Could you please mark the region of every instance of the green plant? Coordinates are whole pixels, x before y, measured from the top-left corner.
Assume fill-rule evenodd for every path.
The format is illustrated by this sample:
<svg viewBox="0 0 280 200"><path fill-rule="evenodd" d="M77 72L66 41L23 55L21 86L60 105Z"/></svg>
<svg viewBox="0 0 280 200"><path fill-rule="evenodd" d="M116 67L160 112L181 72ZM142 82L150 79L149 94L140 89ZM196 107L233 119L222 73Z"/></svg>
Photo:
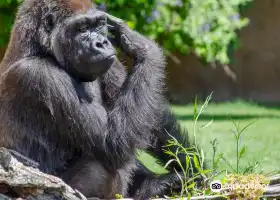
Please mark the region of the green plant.
<svg viewBox="0 0 280 200"><path fill-rule="evenodd" d="M213 151L212 158L212 165L213 173L213 177L216 177L219 173L223 173L221 172L219 172L219 166L223 157L223 153L221 153L217 155L218 142L218 139L216 138L212 141L210 141L210 142L212 146Z"/></svg>
<svg viewBox="0 0 280 200"><path fill-rule="evenodd" d="M206 192L197 187L197 182L200 178L200 181L205 186L207 179L207 174L211 172L211 170L204 170L204 154L203 149L198 147L197 142L197 137L196 133L200 130L197 126L197 122L200 116L205 110L212 96L212 92L207 98L203 105L198 110L197 97L194 104L194 126L193 131L194 141L194 145L190 146L191 147L186 148L179 143L176 139L170 135L172 139L168 141L168 145L164 146L164 152L172 157L166 164L165 168L173 162L175 162L179 165L182 172L184 176L182 176L174 169L181 181L181 186L180 197L186 196L190 198L193 195L202 195ZM186 161L186 166L183 165L179 158L178 154L184 154ZM176 153L172 152L168 147L176 147ZM213 122L211 122L206 125L201 128L207 127Z"/></svg>
<svg viewBox="0 0 280 200"><path fill-rule="evenodd" d="M235 144L236 142L235 150L236 154L236 162L234 167L226 158L225 158L223 153L221 153L217 154L217 150L218 142L217 138L210 142L212 146L213 151L212 162L213 175L211 178L212 180L223 172L237 174L249 174L256 173L260 174L263 173L260 169L259 171L260 161L248 162L247 165L243 168L240 167L240 162L244 155L245 155L247 148L245 145L241 146L241 143L242 135L246 129L250 127L255 121L252 122L245 126L245 127L241 128L239 123L237 124L233 119L232 121L234 125L235 129L230 131L234 134ZM221 165L221 160L225 162L229 168L226 170L220 170L219 167L220 163Z"/></svg>
<svg viewBox="0 0 280 200"><path fill-rule="evenodd" d="M169 166L172 162L176 162L180 167L183 175L177 174L180 178L181 182L181 190L180 194L174 194L173 197L186 197L206 195L212 195L213 193L208 186L208 183L214 180L219 176L222 176L222 183L232 183L233 180L237 181L240 180L242 184L247 180L250 184L258 180L260 181L256 183L260 185L262 180L266 183L265 175L260 175L263 173L257 170L260 163L259 161L249 162L246 167L242 168L241 169L240 162L245 154L247 149L245 145L241 146L241 140L245 130L252 125L255 121L243 127L238 123L232 120L235 128L233 132L236 145L236 162L234 167L224 156L223 153L218 153L217 149L219 144L217 138L211 141L213 151L212 162L212 167L208 170L203 169L204 157L204 153L202 149L198 148L197 141L197 134L200 130L209 126L212 124L213 120L201 127L198 127L198 121L200 117L206 109L212 97L212 92L198 110L197 98L195 99L194 106L194 114L193 119L194 125L193 129L194 145L188 148L184 148L176 139L172 137L168 145L164 147L164 152L170 155L171 159L166 163L165 167ZM264 189L257 189L253 191L247 190L238 190L230 191L237 194L241 193L251 195L252 197L261 195ZM179 158L178 154L184 154L186 157L186 166L183 166ZM221 161L224 161L228 165L229 169L225 170L220 170ZM203 182L203 187L198 189L196 182L198 178L202 178ZM178 148L175 153L171 152L168 147L172 147L170 146Z"/></svg>
<svg viewBox="0 0 280 200"><path fill-rule="evenodd" d="M255 122L255 121L249 124L243 128L240 128L240 124L235 123L233 119L232 122L234 123L236 130L237 131L232 131L235 137L236 141L236 173L239 173L240 172L239 168L240 168L239 166L240 160L245 153L246 149L246 146L243 146L240 150L241 139L242 133L251 125Z"/></svg>
<svg viewBox="0 0 280 200"><path fill-rule="evenodd" d="M199 193L200 191L196 186L196 180L200 178L205 176L208 172L207 170L203 170L202 164L198 161L204 159L202 155L198 152L195 149L195 147L191 147L187 148L183 147L175 138L170 135L172 138L169 142L169 144L164 147L164 152L169 155L171 156L171 158L166 164L163 168L167 168L172 162L176 162L180 167L181 170L183 174L183 176L181 175L174 169L180 179L181 183L181 188L180 195L181 197L186 196L188 196ZM183 165L180 160L178 154L184 154L185 156L186 162L186 166L183 166ZM167 148L170 147L173 146L177 147L177 149L175 153L174 153ZM196 174L195 171L199 171Z"/></svg>
<svg viewBox="0 0 280 200"><path fill-rule="evenodd" d="M250 126L254 123L256 122L254 121L251 123L242 128L241 128L239 123L237 124L233 119L232 121L235 127L235 130L231 130L231 131L234 135L234 136L236 143L236 150L235 148L236 154L236 160L235 167L231 165L223 155L219 156L225 161L232 171L230 172L237 174L242 173L240 174L245 174L254 172L256 170L259 163L260 162L249 163L246 167L242 169L240 166L240 161L246 152L246 147L245 145L241 146L241 140L243 132Z"/></svg>

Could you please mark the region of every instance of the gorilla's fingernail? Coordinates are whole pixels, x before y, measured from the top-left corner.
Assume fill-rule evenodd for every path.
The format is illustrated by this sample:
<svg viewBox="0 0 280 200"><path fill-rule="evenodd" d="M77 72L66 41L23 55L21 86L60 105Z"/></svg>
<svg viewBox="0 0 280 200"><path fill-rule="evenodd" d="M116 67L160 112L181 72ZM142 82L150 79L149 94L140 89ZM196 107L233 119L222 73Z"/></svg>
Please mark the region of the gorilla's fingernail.
<svg viewBox="0 0 280 200"><path fill-rule="evenodd" d="M116 29L116 27L112 25L108 24L107 23L107 27L110 29Z"/></svg>

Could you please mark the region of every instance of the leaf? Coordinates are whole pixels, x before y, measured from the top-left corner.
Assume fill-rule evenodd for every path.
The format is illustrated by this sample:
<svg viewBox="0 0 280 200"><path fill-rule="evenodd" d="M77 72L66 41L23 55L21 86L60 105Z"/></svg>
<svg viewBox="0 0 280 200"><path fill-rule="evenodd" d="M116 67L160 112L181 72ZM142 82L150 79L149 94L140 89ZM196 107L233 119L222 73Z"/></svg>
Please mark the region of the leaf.
<svg viewBox="0 0 280 200"><path fill-rule="evenodd" d="M200 153L201 157L201 165L203 165L204 161L204 152L202 148L201 149L201 155Z"/></svg>
<svg viewBox="0 0 280 200"><path fill-rule="evenodd" d="M196 184L196 182L194 182L186 187L188 188L186 189L194 188Z"/></svg>
<svg viewBox="0 0 280 200"><path fill-rule="evenodd" d="M225 161L228 166L232 169L234 173L238 173L237 172L226 158L222 157L223 161Z"/></svg>
<svg viewBox="0 0 280 200"><path fill-rule="evenodd" d="M211 189L209 188L207 188L204 192L203 196L204 195L210 195L211 193Z"/></svg>
<svg viewBox="0 0 280 200"><path fill-rule="evenodd" d="M210 170L203 170L198 173L202 174L207 174L213 171L214 170L208 169Z"/></svg>
<svg viewBox="0 0 280 200"><path fill-rule="evenodd" d="M190 163L190 159L189 159L188 155L185 156L186 162L186 167L185 171L187 172L189 168Z"/></svg>
<svg viewBox="0 0 280 200"><path fill-rule="evenodd" d="M169 160L165 165L164 168L165 169L173 162L177 160L174 159Z"/></svg>
<svg viewBox="0 0 280 200"><path fill-rule="evenodd" d="M197 96L195 96L194 107L194 114L193 118L194 122L197 116L197 106L198 108L197 100Z"/></svg>
<svg viewBox="0 0 280 200"><path fill-rule="evenodd" d="M194 153L193 158L194 164L197 170L200 171L201 169L199 161L196 155Z"/></svg>
<svg viewBox="0 0 280 200"><path fill-rule="evenodd" d="M165 151L164 153L174 157L176 157L176 156L173 152L169 151Z"/></svg>
<svg viewBox="0 0 280 200"><path fill-rule="evenodd" d="M212 120L205 125L204 124L201 128L203 129L206 128L212 124L214 120L212 118Z"/></svg>
<svg viewBox="0 0 280 200"><path fill-rule="evenodd" d="M244 145L243 148L240 150L239 155L239 159L243 156L246 150L246 147Z"/></svg>
<svg viewBox="0 0 280 200"><path fill-rule="evenodd" d="M250 126L256 122L258 120L255 120L253 121L244 127L240 132L240 134L244 131Z"/></svg>

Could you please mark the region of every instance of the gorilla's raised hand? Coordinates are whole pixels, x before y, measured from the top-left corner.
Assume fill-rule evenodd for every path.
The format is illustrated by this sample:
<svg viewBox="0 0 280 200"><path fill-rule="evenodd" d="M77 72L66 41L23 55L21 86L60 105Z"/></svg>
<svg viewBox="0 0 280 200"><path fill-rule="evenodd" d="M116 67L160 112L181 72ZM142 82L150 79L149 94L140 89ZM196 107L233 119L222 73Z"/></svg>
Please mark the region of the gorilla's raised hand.
<svg viewBox="0 0 280 200"><path fill-rule="evenodd" d="M107 20L109 32L110 32L116 37L113 39L113 43L120 47L122 51L124 51L127 55L137 59L137 61L140 61L146 58L150 55L162 55L160 51L162 51L160 49L155 42L148 40L147 38L135 31L134 31L127 26L124 21L118 18L111 15L107 14ZM160 65L163 67L166 65Z"/></svg>

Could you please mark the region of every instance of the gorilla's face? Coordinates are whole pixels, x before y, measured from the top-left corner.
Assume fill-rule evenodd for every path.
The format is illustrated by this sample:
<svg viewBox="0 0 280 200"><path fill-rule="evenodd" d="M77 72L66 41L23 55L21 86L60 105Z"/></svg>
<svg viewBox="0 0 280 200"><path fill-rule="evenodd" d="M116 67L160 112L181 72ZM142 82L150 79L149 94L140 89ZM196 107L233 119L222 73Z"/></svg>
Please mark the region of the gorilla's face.
<svg viewBox="0 0 280 200"><path fill-rule="evenodd" d="M108 39L107 36L107 27L106 16L100 10L93 13L91 12L87 14L78 14L68 18L61 24L55 28L52 34L51 48L56 59L60 64L74 76L83 81L92 81L106 72L112 65L116 57L116 50Z"/></svg>

